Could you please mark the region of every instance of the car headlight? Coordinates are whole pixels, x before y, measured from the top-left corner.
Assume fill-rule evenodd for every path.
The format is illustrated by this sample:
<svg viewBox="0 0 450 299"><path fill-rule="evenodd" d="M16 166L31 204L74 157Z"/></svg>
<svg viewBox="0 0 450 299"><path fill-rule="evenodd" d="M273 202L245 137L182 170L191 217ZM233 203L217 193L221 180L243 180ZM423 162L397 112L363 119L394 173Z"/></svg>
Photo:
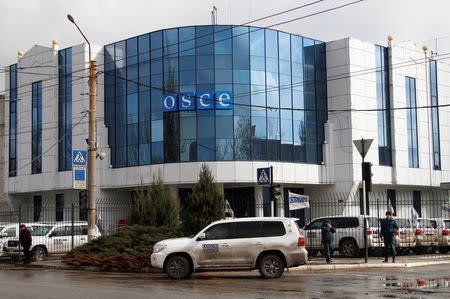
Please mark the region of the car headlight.
<svg viewBox="0 0 450 299"><path fill-rule="evenodd" d="M163 250L167 247L167 245L159 244L155 244L153 248L153 253L157 253Z"/></svg>

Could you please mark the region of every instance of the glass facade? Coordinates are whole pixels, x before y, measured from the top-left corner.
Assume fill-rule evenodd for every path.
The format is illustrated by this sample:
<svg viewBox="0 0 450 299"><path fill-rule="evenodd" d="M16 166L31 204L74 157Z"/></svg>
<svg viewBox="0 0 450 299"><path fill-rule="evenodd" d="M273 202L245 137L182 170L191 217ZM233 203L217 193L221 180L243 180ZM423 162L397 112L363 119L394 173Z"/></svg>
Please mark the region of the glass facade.
<svg viewBox="0 0 450 299"><path fill-rule="evenodd" d="M384 47L375 45L376 67L377 108L378 110L377 114L378 142L379 165L392 166L391 142L390 117L389 76L388 49Z"/></svg>
<svg viewBox="0 0 450 299"><path fill-rule="evenodd" d="M163 163L203 161L252 160L295 162L318 164L322 161L322 144L324 140L324 124L327 120L325 43L269 29L241 26L192 26L153 32L105 46L105 123L108 128L108 141L111 148L112 167L122 167ZM163 98L168 95L180 101L170 112L163 104ZM221 109L219 94L230 94L230 109ZM212 104L210 109L205 109L199 104L209 100ZM199 95L209 95L202 99Z"/></svg>
<svg viewBox="0 0 450 299"><path fill-rule="evenodd" d="M418 140L417 121L416 95L415 79L410 77L406 77L405 80L406 97L407 119L408 150L408 155L409 167L415 168L419 168Z"/></svg>
<svg viewBox="0 0 450 299"><path fill-rule="evenodd" d="M9 112L9 121L10 119L9 128L9 176L12 177L17 175L16 170L17 172L17 64L14 64L9 67L9 91L10 93L9 97L10 101Z"/></svg>
<svg viewBox="0 0 450 299"><path fill-rule="evenodd" d="M59 79L58 120L58 171L72 170L72 93L72 49L70 48L58 51Z"/></svg>
<svg viewBox="0 0 450 299"><path fill-rule="evenodd" d="M441 169L440 153L440 144L439 121L438 95L437 84L437 64L435 60L430 60L430 75L431 107L432 134L433 156L433 167L436 171Z"/></svg>
<svg viewBox="0 0 450 299"><path fill-rule="evenodd" d="M31 141L32 149L32 174L42 173L42 81L39 81L32 83L32 143Z"/></svg>

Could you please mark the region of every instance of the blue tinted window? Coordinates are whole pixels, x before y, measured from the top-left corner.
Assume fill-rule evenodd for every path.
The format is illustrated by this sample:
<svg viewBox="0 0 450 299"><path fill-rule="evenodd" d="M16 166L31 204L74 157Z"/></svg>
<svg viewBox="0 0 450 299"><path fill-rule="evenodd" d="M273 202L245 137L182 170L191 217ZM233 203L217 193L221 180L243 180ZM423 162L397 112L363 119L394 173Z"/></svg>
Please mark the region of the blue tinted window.
<svg viewBox="0 0 450 299"><path fill-rule="evenodd" d="M406 93L407 120L408 149L409 167L417 168L419 167L418 154L417 115L416 104L416 93L415 80L414 78L406 77L405 81Z"/></svg>
<svg viewBox="0 0 450 299"><path fill-rule="evenodd" d="M196 28L196 35L197 41L196 39L197 44L196 45L197 55L213 55L214 43L213 26L199 26L197 27Z"/></svg>
<svg viewBox="0 0 450 299"><path fill-rule="evenodd" d="M390 114L389 85L389 69L387 48L377 46L375 47L376 63L376 73L377 103L378 113L377 111L378 137L379 165L392 166L391 149Z"/></svg>
<svg viewBox="0 0 450 299"><path fill-rule="evenodd" d="M60 141L58 144L58 170L63 171L72 169L72 88L72 48L58 51L58 63L59 67L58 82L59 87L58 94L58 136ZM109 93L105 93L106 99L109 103L113 103L114 91L114 81L113 76L105 76L105 82L108 86ZM115 73L112 69L113 63L114 48L110 46L108 49L108 66L110 72ZM107 119L112 119L113 111L109 105ZM107 124L112 125L109 120Z"/></svg>
<svg viewBox="0 0 450 299"><path fill-rule="evenodd" d="M32 143L32 174L42 173L42 81L32 83Z"/></svg>
<svg viewBox="0 0 450 299"><path fill-rule="evenodd" d="M231 37L232 35L232 31L231 26L214 26L214 30L215 52L216 55L228 54L228 55L232 54L232 41Z"/></svg>
<svg viewBox="0 0 450 299"><path fill-rule="evenodd" d="M437 170L441 169L440 152L440 141L439 118L438 96L437 83L437 64L435 60L430 60L430 81L431 103L432 106L431 111L432 133L433 157L433 169Z"/></svg>
<svg viewBox="0 0 450 299"><path fill-rule="evenodd" d="M16 150L17 142L17 130L16 132L17 124L17 64L12 64L9 69L9 86L10 98L9 129L9 177L16 176L17 166L17 154Z"/></svg>
<svg viewBox="0 0 450 299"><path fill-rule="evenodd" d="M234 27L233 30L233 69L244 69L249 70L249 53L250 55L249 46L249 31L248 27Z"/></svg>
<svg viewBox="0 0 450 299"><path fill-rule="evenodd" d="M195 27L185 27L179 29L179 38L180 42L179 47L179 55L182 56L191 56L195 55Z"/></svg>

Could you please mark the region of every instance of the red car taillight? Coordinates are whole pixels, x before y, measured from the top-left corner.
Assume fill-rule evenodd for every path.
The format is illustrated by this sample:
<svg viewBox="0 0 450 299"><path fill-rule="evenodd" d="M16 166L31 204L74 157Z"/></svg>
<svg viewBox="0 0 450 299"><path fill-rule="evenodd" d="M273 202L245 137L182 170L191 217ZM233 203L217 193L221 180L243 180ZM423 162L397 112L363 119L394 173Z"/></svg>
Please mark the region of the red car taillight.
<svg viewBox="0 0 450 299"><path fill-rule="evenodd" d="M447 236L449 234L448 230L443 230L442 233L442 235Z"/></svg>
<svg viewBox="0 0 450 299"><path fill-rule="evenodd" d="M398 236L399 234L399 232L394 232L394 235Z"/></svg>
<svg viewBox="0 0 450 299"><path fill-rule="evenodd" d="M368 230L367 231L367 235L372 235L374 233L372 231Z"/></svg>
<svg viewBox="0 0 450 299"><path fill-rule="evenodd" d="M423 230L421 229L417 229L415 233L417 235L422 235L423 234Z"/></svg>
<svg viewBox="0 0 450 299"><path fill-rule="evenodd" d="M298 246L300 247L301 246L305 246L305 238L303 237L299 237L298 240Z"/></svg>

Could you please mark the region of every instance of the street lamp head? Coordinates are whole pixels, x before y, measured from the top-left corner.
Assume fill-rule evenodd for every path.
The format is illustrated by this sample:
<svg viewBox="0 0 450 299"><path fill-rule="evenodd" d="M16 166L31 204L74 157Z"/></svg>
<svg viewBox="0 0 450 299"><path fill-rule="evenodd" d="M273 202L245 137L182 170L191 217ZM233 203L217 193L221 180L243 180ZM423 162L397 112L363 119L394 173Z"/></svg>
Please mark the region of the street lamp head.
<svg viewBox="0 0 450 299"><path fill-rule="evenodd" d="M69 14L68 13L67 17L69 20L71 22L75 24L74 18Z"/></svg>

